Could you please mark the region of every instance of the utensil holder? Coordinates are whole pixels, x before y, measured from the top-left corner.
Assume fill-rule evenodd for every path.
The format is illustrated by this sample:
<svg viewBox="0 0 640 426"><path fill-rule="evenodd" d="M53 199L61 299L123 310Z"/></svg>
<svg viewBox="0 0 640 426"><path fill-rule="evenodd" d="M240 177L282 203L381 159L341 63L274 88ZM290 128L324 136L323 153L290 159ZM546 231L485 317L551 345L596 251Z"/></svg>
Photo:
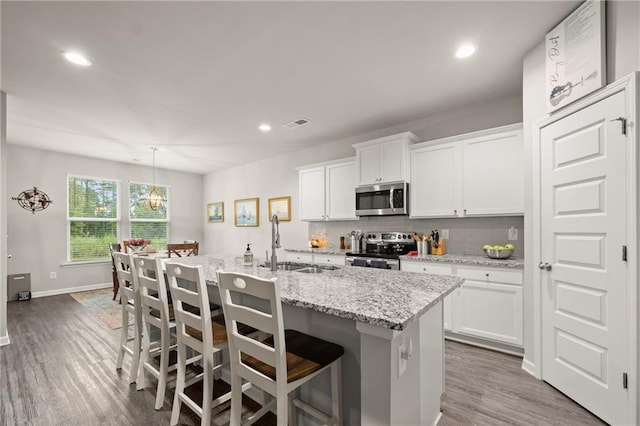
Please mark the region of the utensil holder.
<svg viewBox="0 0 640 426"><path fill-rule="evenodd" d="M442 255L446 254L446 246L444 238L440 238L438 242L438 247L433 247L432 245L432 254L435 255Z"/></svg>

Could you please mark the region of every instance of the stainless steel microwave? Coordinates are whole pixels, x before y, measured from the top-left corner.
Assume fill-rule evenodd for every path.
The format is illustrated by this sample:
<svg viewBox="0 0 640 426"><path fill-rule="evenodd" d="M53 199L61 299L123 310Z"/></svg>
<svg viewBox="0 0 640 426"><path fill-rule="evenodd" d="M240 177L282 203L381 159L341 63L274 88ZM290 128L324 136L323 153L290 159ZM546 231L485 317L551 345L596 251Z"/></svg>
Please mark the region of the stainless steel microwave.
<svg viewBox="0 0 640 426"><path fill-rule="evenodd" d="M356 203L356 216L363 216L390 215L404 215L408 214L408 183L403 181L383 184L379 184L367 186L360 186L355 189Z"/></svg>

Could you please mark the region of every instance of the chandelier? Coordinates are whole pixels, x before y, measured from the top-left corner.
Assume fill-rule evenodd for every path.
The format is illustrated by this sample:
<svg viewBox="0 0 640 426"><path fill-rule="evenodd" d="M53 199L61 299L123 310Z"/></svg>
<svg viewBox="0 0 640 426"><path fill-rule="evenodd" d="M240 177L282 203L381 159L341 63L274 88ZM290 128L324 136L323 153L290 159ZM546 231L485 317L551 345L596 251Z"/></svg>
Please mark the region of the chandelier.
<svg viewBox="0 0 640 426"><path fill-rule="evenodd" d="M153 172L153 184L151 189L147 195L147 197L143 198L142 201L146 201L151 209L155 211L161 209L164 205L167 200L163 196L161 192L156 188L155 181L155 153L157 150L157 148L152 146L153 158L152 168Z"/></svg>

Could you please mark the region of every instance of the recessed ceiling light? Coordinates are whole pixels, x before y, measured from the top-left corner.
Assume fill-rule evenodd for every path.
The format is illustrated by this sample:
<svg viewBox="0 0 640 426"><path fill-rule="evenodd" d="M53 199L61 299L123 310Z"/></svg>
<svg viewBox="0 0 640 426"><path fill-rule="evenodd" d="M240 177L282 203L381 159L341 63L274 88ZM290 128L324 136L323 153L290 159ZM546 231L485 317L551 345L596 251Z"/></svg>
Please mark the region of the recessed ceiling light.
<svg viewBox="0 0 640 426"><path fill-rule="evenodd" d="M474 54L476 50L475 46L471 44L464 44L457 49L455 53L455 57L460 59L468 57Z"/></svg>
<svg viewBox="0 0 640 426"><path fill-rule="evenodd" d="M91 61L90 61L82 54L76 51L65 51L61 52L64 58L73 63L77 65L84 66L89 66L91 65Z"/></svg>
<svg viewBox="0 0 640 426"><path fill-rule="evenodd" d="M267 132L271 130L271 126L270 125L265 123L266 124L262 124L259 126L259 130L261 130L263 132Z"/></svg>

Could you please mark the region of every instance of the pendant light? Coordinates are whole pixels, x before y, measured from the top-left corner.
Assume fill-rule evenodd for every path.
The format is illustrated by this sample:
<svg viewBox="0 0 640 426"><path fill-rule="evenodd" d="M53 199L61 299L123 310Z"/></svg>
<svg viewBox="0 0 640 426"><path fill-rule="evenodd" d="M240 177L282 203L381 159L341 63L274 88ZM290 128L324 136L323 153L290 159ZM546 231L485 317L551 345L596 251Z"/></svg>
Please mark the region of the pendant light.
<svg viewBox="0 0 640 426"><path fill-rule="evenodd" d="M152 187L147 196L143 201L146 201L151 209L155 211L161 209L166 201L167 201L156 187L155 182L155 153L158 149L156 147L152 147L153 157L153 161L152 165L153 169L153 183Z"/></svg>

